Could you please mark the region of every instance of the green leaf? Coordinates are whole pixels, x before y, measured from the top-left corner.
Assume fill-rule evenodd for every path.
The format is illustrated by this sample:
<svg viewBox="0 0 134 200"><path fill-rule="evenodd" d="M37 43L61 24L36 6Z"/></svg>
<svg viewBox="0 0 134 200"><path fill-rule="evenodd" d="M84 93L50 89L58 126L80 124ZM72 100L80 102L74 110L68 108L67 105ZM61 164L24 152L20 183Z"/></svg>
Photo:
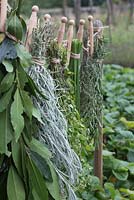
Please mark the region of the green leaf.
<svg viewBox="0 0 134 200"><path fill-rule="evenodd" d="M111 152L107 150L103 150L103 156L110 156L116 153L112 152Z"/></svg>
<svg viewBox="0 0 134 200"><path fill-rule="evenodd" d="M14 131L15 134L14 134L16 142L17 142L23 130L24 126L24 119L22 115L24 110L21 99L19 91L19 89L17 89L14 96L14 100L11 106L11 120Z"/></svg>
<svg viewBox="0 0 134 200"><path fill-rule="evenodd" d="M49 181L50 182L52 182L53 181L51 173L50 168L46 160L47 159L45 159L38 154L38 153L31 151L31 158L36 166L40 171L40 172L43 176L43 177Z"/></svg>
<svg viewBox="0 0 134 200"><path fill-rule="evenodd" d="M48 194L46 186L45 181L39 170L37 168L33 162L30 157L28 157L27 164L28 173L29 173L30 182L32 186L32 187L36 192L40 198L40 200L48 200Z"/></svg>
<svg viewBox="0 0 134 200"><path fill-rule="evenodd" d="M30 88L32 88L32 90L36 91L43 99L48 100L48 99L38 88L30 76L28 76L28 83ZM35 94L36 96L36 93Z"/></svg>
<svg viewBox="0 0 134 200"><path fill-rule="evenodd" d="M0 87L0 93L6 92L6 91L10 89L10 88L13 84L15 75L14 73L7 73L1 82Z"/></svg>
<svg viewBox="0 0 134 200"><path fill-rule="evenodd" d="M125 110L127 113L133 115L134 113L134 106L131 106L131 105L127 107L126 106Z"/></svg>
<svg viewBox="0 0 134 200"><path fill-rule="evenodd" d="M119 130L118 132L122 135L121 136L127 139L131 139L130 140L132 139L133 141L134 137L134 136L132 132L130 131Z"/></svg>
<svg viewBox="0 0 134 200"><path fill-rule="evenodd" d="M20 16L19 17L19 18L21 22L23 29L23 34L22 41L25 42L27 29L27 26L24 19Z"/></svg>
<svg viewBox="0 0 134 200"><path fill-rule="evenodd" d="M21 40L23 35L23 28L20 20L16 14L16 11L12 11L12 12L8 19L7 24L7 30L10 34L14 36L19 40Z"/></svg>
<svg viewBox="0 0 134 200"><path fill-rule="evenodd" d="M53 181L54 182L50 182L46 181L46 185L49 191L49 192L54 199L57 200L61 200L60 191L59 183L58 178L58 177L54 168L52 164L53 163L49 163L49 166L50 168Z"/></svg>
<svg viewBox="0 0 134 200"><path fill-rule="evenodd" d="M32 101L28 93L29 92L27 92L23 90L22 89L21 94L22 100L24 109L24 113L25 112L31 121L32 117L33 109L34 108L33 105Z"/></svg>
<svg viewBox="0 0 134 200"><path fill-rule="evenodd" d="M129 163L127 167L130 172L130 174L134 175L134 163Z"/></svg>
<svg viewBox="0 0 134 200"><path fill-rule="evenodd" d="M12 166L11 166L9 170L7 185L7 188L8 200L25 200L25 192L23 183L21 179L17 173L16 169Z"/></svg>
<svg viewBox="0 0 134 200"><path fill-rule="evenodd" d="M10 121L9 111L7 108L4 112L0 113L0 139L1 137L0 142L0 153L3 154L3 153L7 155L8 156L10 156L10 152L8 151L7 144L11 141L12 137L12 129Z"/></svg>
<svg viewBox="0 0 134 200"><path fill-rule="evenodd" d="M7 72L13 72L13 68L14 69L11 61L9 60L3 60L2 64L5 66Z"/></svg>
<svg viewBox="0 0 134 200"><path fill-rule="evenodd" d="M127 180L128 176L128 171L123 170L125 171L118 171L112 170L113 173L117 179L123 181Z"/></svg>
<svg viewBox="0 0 134 200"><path fill-rule="evenodd" d="M40 200L40 198L35 189L33 187L32 194L34 198L34 200Z"/></svg>
<svg viewBox="0 0 134 200"><path fill-rule="evenodd" d="M37 153L45 159L50 159L52 157L51 152L47 149L49 148L45 147L46 146L34 138L32 138L32 140L29 145L30 149L35 152Z"/></svg>
<svg viewBox="0 0 134 200"><path fill-rule="evenodd" d="M4 93L0 100L0 112L2 112L6 109L9 104L11 100L12 94L14 87L13 85L6 93Z"/></svg>
<svg viewBox="0 0 134 200"><path fill-rule="evenodd" d="M22 167L21 152L21 147L18 141L17 143L13 140L11 144L12 146L12 156L15 166L17 169L20 176L22 175Z"/></svg>
<svg viewBox="0 0 134 200"><path fill-rule="evenodd" d="M41 118L41 114L40 114L39 110L34 107L33 106L32 115L41 123L43 123Z"/></svg>
<svg viewBox="0 0 134 200"><path fill-rule="evenodd" d="M22 69L24 68L19 65L18 66L18 76L21 89L23 90L27 82L28 82L27 75L24 69Z"/></svg>
<svg viewBox="0 0 134 200"><path fill-rule="evenodd" d="M23 45L17 44L16 45L17 55L20 59L21 66L24 67L30 67L32 58L28 51L25 49Z"/></svg>
<svg viewBox="0 0 134 200"><path fill-rule="evenodd" d="M132 149L131 148L128 152L127 157L129 162L134 162L134 150Z"/></svg>

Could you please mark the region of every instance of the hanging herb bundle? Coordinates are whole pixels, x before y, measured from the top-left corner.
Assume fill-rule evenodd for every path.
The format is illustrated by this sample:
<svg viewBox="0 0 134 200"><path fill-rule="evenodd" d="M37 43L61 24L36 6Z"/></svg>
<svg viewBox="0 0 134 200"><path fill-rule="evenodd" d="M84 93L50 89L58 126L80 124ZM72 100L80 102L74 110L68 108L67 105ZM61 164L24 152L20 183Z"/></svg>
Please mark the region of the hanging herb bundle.
<svg viewBox="0 0 134 200"><path fill-rule="evenodd" d="M0 134L1 138L0 143L0 189L1 199L17 200L22 200L29 199L33 200L38 199L43 200L47 200L52 197L57 200L60 200L60 194L58 186L58 179L51 160L52 156L48 148L43 145L37 139L36 131L38 127L35 125L42 122L40 114L36 107L33 105L32 98L36 98L41 95L45 100L45 97L36 86L30 76L26 73L25 69L31 65L31 55L26 51L24 47L19 41L23 39L25 30L23 28L24 24L18 15L18 10L11 13L7 22L7 29L8 33L0 45ZM14 37L14 40L10 39Z"/></svg>
<svg viewBox="0 0 134 200"><path fill-rule="evenodd" d="M72 78L74 86L74 91L75 99L76 107L78 110L79 112L80 108L80 60L81 62L80 58L82 49L82 42L77 39L75 39L72 41L71 52L71 57L70 59L69 68L72 73Z"/></svg>
<svg viewBox="0 0 134 200"><path fill-rule="evenodd" d="M62 198L63 199L76 200L76 196L71 186L71 185L75 183L77 179L79 171L81 170L81 165L78 157L75 153L71 148L68 140L67 131L67 123L62 113L59 108L60 107L58 101L56 94L56 88L52 77L50 74L49 69L53 69L54 72L56 63L53 63L53 67L51 67L51 62L52 58L60 59L64 57L64 53L60 54L61 49L56 45L56 41L51 41L50 46L47 50L47 56L49 52L50 53L46 62L50 61L48 69L44 66L39 63L34 65L30 68L28 73L32 78L42 93L47 97L48 101L46 101L40 96L38 96L38 100L34 98L34 103L40 111L42 118L42 124L38 125L39 129L37 131L38 138L45 146L46 144L52 153L53 157L52 160L59 178L61 188ZM39 39L35 37L32 40L32 46ZM36 51L40 56L40 51L39 46ZM60 66L64 63L61 59ZM32 51L32 55L34 56L34 51ZM37 28L36 33L40 30ZM36 34L37 37L40 34ZM44 36L45 38L45 33Z"/></svg>
<svg viewBox="0 0 134 200"><path fill-rule="evenodd" d="M49 68L54 79L59 78L63 76L63 73L66 67L67 57L67 51L65 47L63 45L59 46L56 39L54 40L52 40L49 47L47 49L47 55L46 53L47 61L48 65L49 63L48 68Z"/></svg>
<svg viewBox="0 0 134 200"><path fill-rule="evenodd" d="M92 140L93 137L95 142L99 141L98 140L99 132L99 127L102 127L102 110L103 104L102 85L102 81L103 67L102 60L104 56L104 41L103 37L97 37L97 35L95 35L94 40L94 52L92 57L88 55L86 51L83 52L87 54L86 58L84 55L84 60L82 64L81 73L81 92L80 97L81 101L80 106L81 116L85 119L85 123L86 125L89 129L89 135Z"/></svg>

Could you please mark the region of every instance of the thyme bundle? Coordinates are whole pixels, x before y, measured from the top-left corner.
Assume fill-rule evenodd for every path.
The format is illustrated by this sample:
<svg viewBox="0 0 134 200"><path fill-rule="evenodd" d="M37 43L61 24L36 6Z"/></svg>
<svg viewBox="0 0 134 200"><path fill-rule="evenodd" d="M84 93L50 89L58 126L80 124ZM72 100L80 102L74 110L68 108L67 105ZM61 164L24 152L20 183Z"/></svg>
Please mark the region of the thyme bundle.
<svg viewBox="0 0 134 200"><path fill-rule="evenodd" d="M81 111L81 115L85 120L86 126L88 127L90 139L94 138L94 141L99 141L95 139L97 139L99 134L99 127L102 127L102 114L103 100L102 89L102 85L101 80L102 82L103 69L102 60L104 56L104 42L103 38L99 38L95 37L94 44L94 52L93 57L87 56L87 58L84 58L84 63L82 64L81 73L81 102L80 107Z"/></svg>

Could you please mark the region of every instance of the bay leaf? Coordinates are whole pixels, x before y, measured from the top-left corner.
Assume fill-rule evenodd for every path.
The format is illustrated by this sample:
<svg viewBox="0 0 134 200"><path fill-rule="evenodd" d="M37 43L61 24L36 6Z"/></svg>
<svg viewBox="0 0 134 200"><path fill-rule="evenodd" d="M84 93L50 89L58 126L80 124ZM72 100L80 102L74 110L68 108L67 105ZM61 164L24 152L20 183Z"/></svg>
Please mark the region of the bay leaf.
<svg viewBox="0 0 134 200"><path fill-rule="evenodd" d="M7 145L12 139L12 129L10 120L9 111L7 108L6 110L0 113L0 139L1 137L0 142L0 153L3 154L7 154L5 155L10 156L10 152L8 150Z"/></svg>
<svg viewBox="0 0 134 200"><path fill-rule="evenodd" d="M17 89L14 96L14 100L11 106L11 121L14 131L14 135L16 142L17 142L23 130L24 126L24 119L22 115L24 110L22 103L21 97L19 91L18 87Z"/></svg>
<svg viewBox="0 0 134 200"><path fill-rule="evenodd" d="M25 200L25 191L23 183L15 168L12 165L9 170L7 184L7 188L8 200Z"/></svg>
<svg viewBox="0 0 134 200"><path fill-rule="evenodd" d="M46 186L45 181L43 177L38 169L34 163L28 155L27 167L29 175L30 181L32 185L33 188L36 192L40 198L40 200L48 200L48 192Z"/></svg>
<svg viewBox="0 0 134 200"><path fill-rule="evenodd" d="M0 93L7 92L5 91L9 90L12 85L14 81L15 74L13 73L7 73L3 79L0 84Z"/></svg>
<svg viewBox="0 0 134 200"><path fill-rule="evenodd" d="M6 93L4 93L0 99L0 112L2 112L6 109L9 104L11 100L12 94L14 87L13 85Z"/></svg>

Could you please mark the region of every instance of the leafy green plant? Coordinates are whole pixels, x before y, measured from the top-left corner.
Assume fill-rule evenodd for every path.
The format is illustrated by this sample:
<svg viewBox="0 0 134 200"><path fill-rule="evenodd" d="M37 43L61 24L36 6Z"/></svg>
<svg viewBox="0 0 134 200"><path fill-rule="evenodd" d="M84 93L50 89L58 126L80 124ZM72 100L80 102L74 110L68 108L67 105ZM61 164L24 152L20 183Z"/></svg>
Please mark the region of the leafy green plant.
<svg viewBox="0 0 134 200"><path fill-rule="evenodd" d="M21 23L17 11L13 11L8 20L7 29L11 35L6 36L0 45L0 109L0 129L1 127L0 135L2 139L0 141L0 174L1 178L0 183L0 187L1 199L17 200L34 199L46 200L51 198L58 200L61 198L57 174L51 161L52 156L48 149L37 140L36 130L38 123L42 123L41 117L39 112L33 103L33 97L37 99L37 94L46 100L46 98L36 86L34 82L25 70L32 64L32 57L25 49L23 45L18 40L23 40L23 27L20 27Z"/></svg>

